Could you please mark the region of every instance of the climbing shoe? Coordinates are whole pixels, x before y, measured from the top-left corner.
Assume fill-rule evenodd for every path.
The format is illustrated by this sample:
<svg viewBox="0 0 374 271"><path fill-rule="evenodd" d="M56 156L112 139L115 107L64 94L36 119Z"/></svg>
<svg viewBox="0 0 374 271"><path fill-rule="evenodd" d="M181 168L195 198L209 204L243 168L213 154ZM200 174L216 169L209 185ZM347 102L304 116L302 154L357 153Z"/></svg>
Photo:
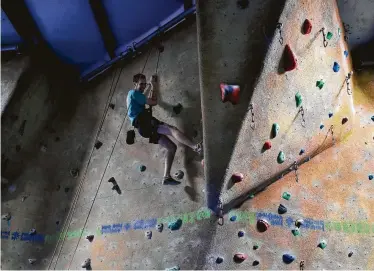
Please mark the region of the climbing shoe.
<svg viewBox="0 0 374 271"><path fill-rule="evenodd" d="M163 184L166 185L179 185L181 182L178 181L169 176L165 176L163 179Z"/></svg>

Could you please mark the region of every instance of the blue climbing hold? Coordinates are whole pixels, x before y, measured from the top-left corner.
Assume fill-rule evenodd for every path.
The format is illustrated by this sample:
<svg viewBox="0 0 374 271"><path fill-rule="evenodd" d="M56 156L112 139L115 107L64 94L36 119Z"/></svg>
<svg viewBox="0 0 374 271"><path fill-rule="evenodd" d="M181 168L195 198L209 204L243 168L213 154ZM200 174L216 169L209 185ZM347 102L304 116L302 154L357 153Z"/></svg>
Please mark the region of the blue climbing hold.
<svg viewBox="0 0 374 271"><path fill-rule="evenodd" d="M372 174L371 174L368 176L369 180L373 180L374 179L374 175Z"/></svg>
<svg viewBox="0 0 374 271"><path fill-rule="evenodd" d="M230 221L234 222L235 220L236 222L237 216L233 215L235 216L231 216L230 219Z"/></svg>
<svg viewBox="0 0 374 271"><path fill-rule="evenodd" d="M180 219L175 220L177 221L171 222L168 224L168 228L172 230L177 230L181 227L182 223L182 220Z"/></svg>
<svg viewBox="0 0 374 271"><path fill-rule="evenodd" d="M323 129L324 127L324 125L322 123L320 126L320 129Z"/></svg>
<svg viewBox="0 0 374 271"><path fill-rule="evenodd" d="M288 264L292 263L295 259L295 257L293 255L289 254L285 254L284 253L283 258L284 263Z"/></svg>
<svg viewBox="0 0 374 271"><path fill-rule="evenodd" d="M347 57L348 57L348 51L345 50L344 52L344 56Z"/></svg>
<svg viewBox="0 0 374 271"><path fill-rule="evenodd" d="M216 259L216 263L219 264L221 264L223 262L223 258L221 257L217 257Z"/></svg>
<svg viewBox="0 0 374 271"><path fill-rule="evenodd" d="M238 233L238 237L243 237L244 235L244 231L239 231Z"/></svg>
<svg viewBox="0 0 374 271"><path fill-rule="evenodd" d="M140 171L143 172L146 170L146 166L144 165L140 165L139 168Z"/></svg>
<svg viewBox="0 0 374 271"><path fill-rule="evenodd" d="M374 121L374 114L371 118L372 121Z"/></svg>
<svg viewBox="0 0 374 271"><path fill-rule="evenodd" d="M333 115L334 114L330 112L328 115L330 119Z"/></svg>
<svg viewBox="0 0 374 271"><path fill-rule="evenodd" d="M299 155L301 155L305 153L305 150L303 149L301 149L299 153Z"/></svg>
<svg viewBox="0 0 374 271"><path fill-rule="evenodd" d="M334 62L333 67L333 71L335 72L339 72L340 68L340 65L336 62Z"/></svg>

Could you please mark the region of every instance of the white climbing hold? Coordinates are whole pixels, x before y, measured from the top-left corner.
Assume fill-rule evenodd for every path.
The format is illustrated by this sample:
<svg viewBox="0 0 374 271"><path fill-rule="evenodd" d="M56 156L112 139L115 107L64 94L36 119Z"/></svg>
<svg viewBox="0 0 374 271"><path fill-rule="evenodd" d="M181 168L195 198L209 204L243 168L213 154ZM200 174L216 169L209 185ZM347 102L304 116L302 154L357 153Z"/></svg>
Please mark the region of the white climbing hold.
<svg viewBox="0 0 374 271"><path fill-rule="evenodd" d="M180 270L180 267L178 266L173 266L175 267L167 268L166 267L165 271L176 271Z"/></svg>
<svg viewBox="0 0 374 271"><path fill-rule="evenodd" d="M6 220L7 221L11 219L11 217L10 213L6 213L2 215L2 220Z"/></svg>
<svg viewBox="0 0 374 271"><path fill-rule="evenodd" d="M87 268L91 266L91 259L89 258L87 258L82 265L82 268Z"/></svg>
<svg viewBox="0 0 374 271"><path fill-rule="evenodd" d="M148 238L146 239L151 239L152 237L152 231L146 231L145 236Z"/></svg>

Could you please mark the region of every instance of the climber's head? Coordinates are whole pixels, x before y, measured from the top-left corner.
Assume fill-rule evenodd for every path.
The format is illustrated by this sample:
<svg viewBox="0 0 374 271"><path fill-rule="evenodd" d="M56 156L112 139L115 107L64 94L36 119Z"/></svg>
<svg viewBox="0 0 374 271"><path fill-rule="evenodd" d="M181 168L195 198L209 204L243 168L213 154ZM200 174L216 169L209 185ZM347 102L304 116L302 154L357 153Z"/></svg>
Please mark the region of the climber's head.
<svg viewBox="0 0 374 271"><path fill-rule="evenodd" d="M147 85L146 78L147 77L143 74L139 73L133 76L133 80L134 86L136 91L139 91L143 93Z"/></svg>

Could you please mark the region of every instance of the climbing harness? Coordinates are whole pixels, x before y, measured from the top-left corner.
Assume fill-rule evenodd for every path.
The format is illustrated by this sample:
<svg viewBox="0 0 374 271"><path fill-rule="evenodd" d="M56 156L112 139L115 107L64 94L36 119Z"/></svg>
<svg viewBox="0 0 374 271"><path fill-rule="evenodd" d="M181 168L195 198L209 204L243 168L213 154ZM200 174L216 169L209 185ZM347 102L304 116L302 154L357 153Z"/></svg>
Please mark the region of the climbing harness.
<svg viewBox="0 0 374 271"><path fill-rule="evenodd" d="M276 26L276 28L279 32L279 39L278 39L281 45L283 45L283 39L282 32L283 24L278 22Z"/></svg>
<svg viewBox="0 0 374 271"><path fill-rule="evenodd" d="M251 122L250 127L254 130L256 126L254 118L254 110L253 103L250 103L249 108L251 112Z"/></svg>
<svg viewBox="0 0 374 271"><path fill-rule="evenodd" d="M320 31L322 32L323 36L323 43L324 47L327 47L328 45L328 41L326 39L325 28L323 27Z"/></svg>
<svg viewBox="0 0 374 271"><path fill-rule="evenodd" d="M302 105L299 110L299 111L301 114L302 120L301 124L305 129L306 125L305 122L305 118L304 113L305 113Z"/></svg>
<svg viewBox="0 0 374 271"><path fill-rule="evenodd" d="M352 92L350 87L350 83L351 77L353 73L352 71L350 72L349 72L345 79L345 81L347 85L347 91L348 95L352 95Z"/></svg>
<svg viewBox="0 0 374 271"><path fill-rule="evenodd" d="M218 208L218 225L223 226L224 224L223 210L223 206L221 201L219 201Z"/></svg>

